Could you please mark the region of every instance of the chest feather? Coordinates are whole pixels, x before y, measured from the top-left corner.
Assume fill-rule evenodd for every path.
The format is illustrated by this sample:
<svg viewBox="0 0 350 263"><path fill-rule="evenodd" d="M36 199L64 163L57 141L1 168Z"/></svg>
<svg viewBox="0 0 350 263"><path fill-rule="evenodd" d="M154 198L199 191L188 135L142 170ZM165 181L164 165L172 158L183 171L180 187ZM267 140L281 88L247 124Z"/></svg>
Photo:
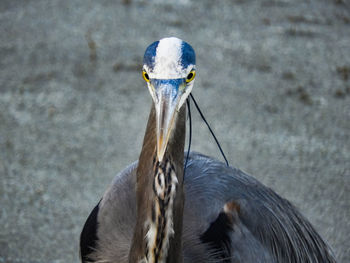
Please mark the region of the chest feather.
<svg viewBox="0 0 350 263"><path fill-rule="evenodd" d="M165 160L161 163L157 162L154 167L153 188L154 194L154 198L152 205L151 217L148 221L145 226L147 230L146 239L147 244L145 254L145 262L150 263L162 263L166 261L169 245L169 239L174 235L173 222L173 205L176 193L178 181L174 167L169 160Z"/></svg>

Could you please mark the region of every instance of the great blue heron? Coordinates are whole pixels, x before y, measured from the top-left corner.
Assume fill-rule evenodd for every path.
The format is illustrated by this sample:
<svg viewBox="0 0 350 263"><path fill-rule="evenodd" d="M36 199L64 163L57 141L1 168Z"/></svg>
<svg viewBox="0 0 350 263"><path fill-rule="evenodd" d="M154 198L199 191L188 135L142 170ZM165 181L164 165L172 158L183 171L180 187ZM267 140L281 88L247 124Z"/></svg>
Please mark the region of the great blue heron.
<svg viewBox="0 0 350 263"><path fill-rule="evenodd" d="M141 153L138 162L133 163L118 175L88 218L81 234L80 245L82 262L138 263L217 262L271 263L276 262L336 262L331 250L307 220L287 201L249 175L209 157L196 153L190 153L184 175L184 157L186 106L185 102L191 92L196 74L195 61L195 52L189 44L177 38L163 38L147 47L144 57L143 75L153 99Z"/></svg>

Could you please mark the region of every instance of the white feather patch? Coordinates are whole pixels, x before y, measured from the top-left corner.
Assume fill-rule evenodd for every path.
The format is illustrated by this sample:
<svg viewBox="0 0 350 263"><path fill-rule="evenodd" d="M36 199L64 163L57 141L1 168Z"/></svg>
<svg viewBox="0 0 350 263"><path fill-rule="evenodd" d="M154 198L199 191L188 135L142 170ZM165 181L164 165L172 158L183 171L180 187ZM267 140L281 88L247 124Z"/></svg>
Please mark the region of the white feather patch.
<svg viewBox="0 0 350 263"><path fill-rule="evenodd" d="M182 46L183 40L173 37L169 38L160 39L157 49L156 48L155 62L153 71L149 73L150 78L163 79L174 79L186 76L187 70L183 69L181 62L182 50Z"/></svg>

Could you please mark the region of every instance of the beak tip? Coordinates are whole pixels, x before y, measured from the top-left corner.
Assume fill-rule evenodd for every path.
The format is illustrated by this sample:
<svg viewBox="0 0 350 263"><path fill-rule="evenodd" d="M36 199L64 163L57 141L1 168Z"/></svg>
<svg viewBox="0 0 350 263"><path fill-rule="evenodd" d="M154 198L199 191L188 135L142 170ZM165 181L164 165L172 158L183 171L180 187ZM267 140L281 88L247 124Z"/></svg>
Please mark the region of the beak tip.
<svg viewBox="0 0 350 263"><path fill-rule="evenodd" d="M159 162L162 162L164 156L165 150L165 149L164 145L160 144L159 144L157 148L157 157Z"/></svg>

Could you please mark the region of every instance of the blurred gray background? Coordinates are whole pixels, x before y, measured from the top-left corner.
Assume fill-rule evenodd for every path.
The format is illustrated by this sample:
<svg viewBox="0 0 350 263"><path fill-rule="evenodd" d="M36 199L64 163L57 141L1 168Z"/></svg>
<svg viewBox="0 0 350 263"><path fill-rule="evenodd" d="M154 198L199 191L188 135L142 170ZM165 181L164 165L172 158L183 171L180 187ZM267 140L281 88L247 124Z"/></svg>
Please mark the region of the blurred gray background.
<svg viewBox="0 0 350 263"><path fill-rule="evenodd" d="M350 262L350 4L345 0L226 0L218 1L104 0L58 1L32 0L12 1L0 0L0 250L0 262L78 262L78 240L81 229L90 211L98 201L114 176L124 167L138 158L151 102L151 98L141 75L143 51L151 43L165 36L176 36L190 43L197 52L197 77L193 93L220 141L231 164L251 174L297 206L333 248L340 262ZM208 131L193 107L194 128L192 149L222 159L217 148Z"/></svg>

